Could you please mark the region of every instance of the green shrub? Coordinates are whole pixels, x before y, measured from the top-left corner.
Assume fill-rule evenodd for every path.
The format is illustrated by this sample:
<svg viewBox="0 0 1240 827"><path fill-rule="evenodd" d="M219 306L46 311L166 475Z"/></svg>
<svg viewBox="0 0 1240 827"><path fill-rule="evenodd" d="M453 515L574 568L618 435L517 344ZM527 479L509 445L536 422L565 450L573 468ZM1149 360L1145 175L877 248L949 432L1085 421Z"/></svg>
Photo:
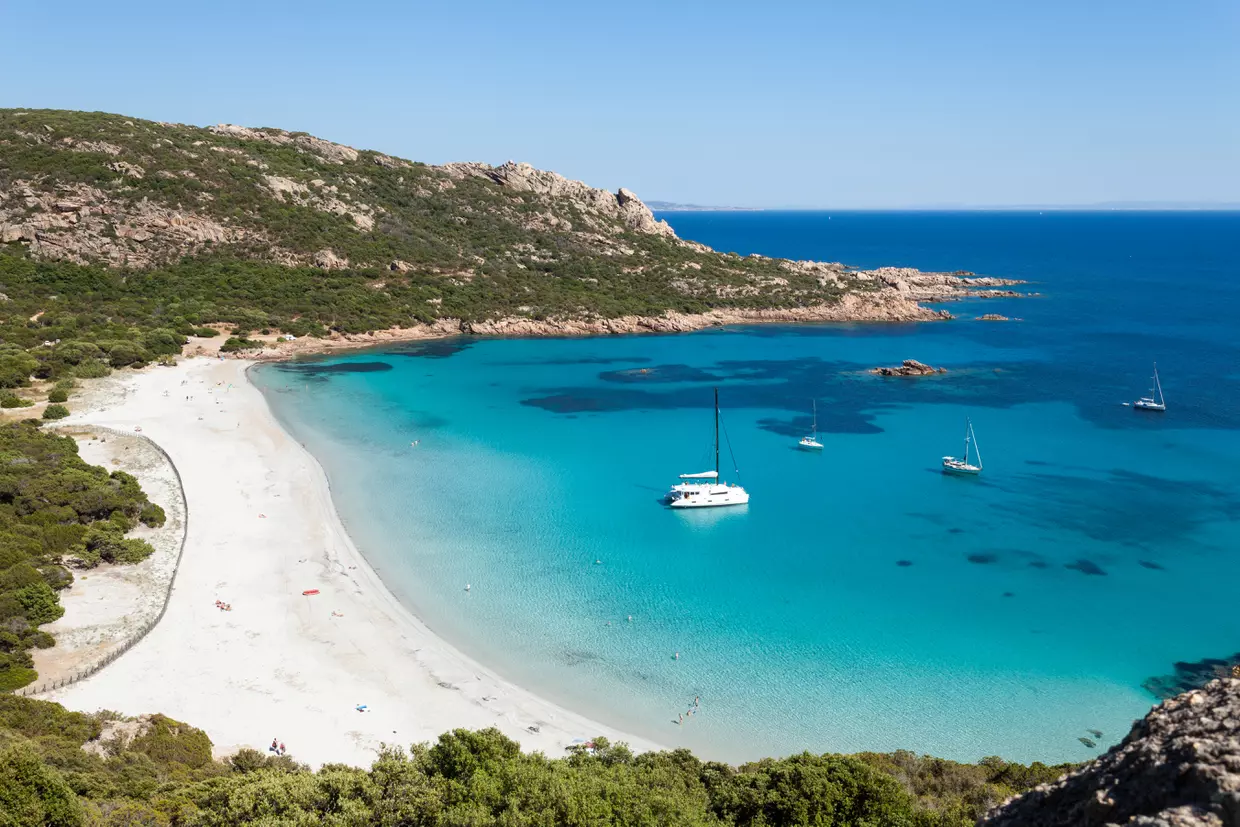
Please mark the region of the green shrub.
<svg viewBox="0 0 1240 827"><path fill-rule="evenodd" d="M0 692L8 692L29 685L37 679L37 671L29 667L0 665Z"/></svg>
<svg viewBox="0 0 1240 827"><path fill-rule="evenodd" d="M142 339L142 343L146 351L156 356L180 354L182 346L186 343L186 338L180 334L174 331L162 328L158 328L145 334Z"/></svg>
<svg viewBox="0 0 1240 827"><path fill-rule="evenodd" d="M87 379L102 378L108 376L111 372L111 368L105 361L94 359L84 361L73 369L72 373L76 378Z"/></svg>
<svg viewBox="0 0 1240 827"><path fill-rule="evenodd" d="M63 405L59 404L50 404L43 410L42 418L46 420L55 420L64 418L70 415L69 409Z"/></svg>
<svg viewBox="0 0 1240 827"><path fill-rule="evenodd" d="M207 327L194 328L191 335L201 338L213 338L219 334L220 331Z"/></svg>
<svg viewBox="0 0 1240 827"><path fill-rule="evenodd" d="M248 349L260 348L262 346L260 342L250 340L243 337L229 337L226 341L220 348L221 352L235 352Z"/></svg>
<svg viewBox="0 0 1240 827"><path fill-rule="evenodd" d="M0 395L0 407L7 408L30 407L35 403L12 392L2 392Z"/></svg>
<svg viewBox="0 0 1240 827"><path fill-rule="evenodd" d="M141 736L135 739L130 746L133 751L146 754L158 763L177 763L189 767L202 767L212 761L212 744L208 736L200 730L159 714L152 716L150 728Z"/></svg>
<svg viewBox="0 0 1240 827"><path fill-rule="evenodd" d="M68 401L69 395L67 391L57 387L51 390L48 395L48 402L58 404Z"/></svg>
<svg viewBox="0 0 1240 827"><path fill-rule="evenodd" d="M22 349L7 345L0 349L0 388L12 388L29 385L30 376L38 367L38 361Z"/></svg>
<svg viewBox="0 0 1240 827"><path fill-rule="evenodd" d="M0 823L17 827L74 827L85 823L85 813L79 800L62 776L54 769L43 762L32 747L19 745L9 749L0 755Z"/></svg>
<svg viewBox="0 0 1240 827"><path fill-rule="evenodd" d="M158 505L154 503L147 503L141 510L139 517L140 521L149 527L156 527L164 525L166 520L166 515L163 509Z"/></svg>

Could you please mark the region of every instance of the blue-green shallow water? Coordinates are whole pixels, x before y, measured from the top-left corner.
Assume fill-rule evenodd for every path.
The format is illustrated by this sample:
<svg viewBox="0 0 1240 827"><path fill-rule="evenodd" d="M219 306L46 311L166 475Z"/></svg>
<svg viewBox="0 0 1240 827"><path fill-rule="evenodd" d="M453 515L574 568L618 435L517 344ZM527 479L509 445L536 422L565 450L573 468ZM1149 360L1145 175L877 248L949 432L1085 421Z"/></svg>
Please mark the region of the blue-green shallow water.
<svg viewBox="0 0 1240 827"><path fill-rule="evenodd" d="M1119 739L1154 700L1140 685L1180 662L1240 651L1240 522L1240 352L1232 329L1240 298L1234 247L1240 215L843 214L666 214L681 235L737 251L949 269L1034 279L1041 297L951 306L962 318L991 311L1024 318L1020 323L957 322L891 326L754 327L676 336L431 342L254 370L280 421L322 460L345 526L394 592L444 637L518 683L617 727L731 760L793 752L911 749L959 759L1076 760L1095 754L1076 739L1102 729L1101 748ZM711 386L720 386L726 431L753 503L737 510L674 513L657 502L677 473L708 468ZM947 479L937 471L940 456L959 451L965 415L974 421L987 470L980 480ZM945 377L886 381L857 372L905 357L949 367ZM1144 416L1119 404L1143 392L1157 357L1171 411ZM818 399L821 456L793 449L809 422L810 398ZM681 727L673 722L698 694L702 710Z"/></svg>

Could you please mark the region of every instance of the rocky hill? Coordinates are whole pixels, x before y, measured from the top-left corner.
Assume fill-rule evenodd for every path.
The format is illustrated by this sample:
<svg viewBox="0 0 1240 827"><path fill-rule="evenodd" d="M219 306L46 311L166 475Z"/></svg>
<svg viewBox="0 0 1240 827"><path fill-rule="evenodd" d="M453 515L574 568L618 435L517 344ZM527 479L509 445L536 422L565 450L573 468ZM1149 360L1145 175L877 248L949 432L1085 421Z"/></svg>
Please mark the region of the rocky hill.
<svg viewBox="0 0 1240 827"><path fill-rule="evenodd" d="M285 130L224 125L202 128L105 114L49 110L0 110L0 390L29 384L30 374L47 379L103 375L108 369L173 355L192 338L230 332L230 350L244 350L290 333L296 349L442 335L569 335L641 331L679 331L745 321L918 320L950 317L918 302L971 296L1010 295L1005 280L891 268L863 272L839 264L723 254L679 237L627 189L613 193L522 164L457 163L434 167Z"/></svg>
<svg viewBox="0 0 1240 827"><path fill-rule="evenodd" d="M166 310L193 323L220 321L246 326L281 327L301 319L303 332L356 332L454 320L590 320L728 311L799 311L837 305L845 295L859 296L844 315L857 318L916 319L936 316L915 302L992 291L1003 283L908 271L858 272L840 265L721 254L678 237L629 190L611 193L523 164L458 163L435 167L341 145L300 133L226 125L202 128L99 113L0 110L0 249L7 260L0 274L7 295L33 314L61 309L72 291L30 296L15 259L161 276L139 278L150 291L154 281L177 284ZM203 278L206 269L231 266L230 276ZM80 278L78 271L61 270L55 281ZM269 287L273 276L283 283L277 292Z"/></svg>
<svg viewBox="0 0 1240 827"><path fill-rule="evenodd" d="M1233 827L1240 824L1240 680L1218 679L1204 687L1167 700L1134 725L1129 735L1108 753L1054 783L1043 785L998 807L981 822L986 827L1103 827L1107 825L1141 825L1175 827Z"/></svg>

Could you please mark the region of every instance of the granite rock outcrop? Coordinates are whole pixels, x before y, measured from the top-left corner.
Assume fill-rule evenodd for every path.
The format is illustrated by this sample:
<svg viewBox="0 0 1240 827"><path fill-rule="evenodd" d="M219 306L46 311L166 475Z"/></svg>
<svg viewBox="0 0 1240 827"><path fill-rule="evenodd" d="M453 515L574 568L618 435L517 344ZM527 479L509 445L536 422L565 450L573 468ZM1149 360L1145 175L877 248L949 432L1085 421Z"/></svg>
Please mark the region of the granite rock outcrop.
<svg viewBox="0 0 1240 827"><path fill-rule="evenodd" d="M1235 827L1240 824L1240 680L1223 678L1163 702L1136 723L1122 742L1097 759L1052 784L1042 785L993 809L981 822L982 827L1104 827L1115 824L1148 827Z"/></svg>
<svg viewBox="0 0 1240 827"><path fill-rule="evenodd" d="M946 369L941 367L936 368L913 359L906 359L898 366L872 368L870 373L881 376L892 376L909 377L926 376L947 373Z"/></svg>

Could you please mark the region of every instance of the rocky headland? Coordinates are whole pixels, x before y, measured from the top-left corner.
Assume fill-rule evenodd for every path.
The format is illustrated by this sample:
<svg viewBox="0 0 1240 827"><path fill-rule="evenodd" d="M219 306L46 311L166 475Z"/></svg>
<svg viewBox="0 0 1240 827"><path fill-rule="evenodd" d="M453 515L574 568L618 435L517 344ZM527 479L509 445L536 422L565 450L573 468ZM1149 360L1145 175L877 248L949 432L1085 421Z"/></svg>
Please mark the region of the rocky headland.
<svg viewBox="0 0 1240 827"><path fill-rule="evenodd" d="M239 337L270 329L297 335L294 351L441 335L530 336L682 331L717 325L771 322L900 322L950 319L952 315L925 303L1019 295L1012 280L888 267L865 271L834 262L797 261L721 252L679 237L631 191L600 189L521 162L427 165L286 130L222 124L205 128L104 114L45 110L0 110L0 274L11 302L0 305L0 317L38 321L37 344L69 338L110 342L112 333L90 334L81 319L121 318L133 328L187 330L228 323ZM105 268L107 289L99 291L93 276L78 268ZM22 261L45 268L37 279ZM53 293L42 287L50 278L62 288Z"/></svg>
<svg viewBox="0 0 1240 827"><path fill-rule="evenodd" d="M1164 702L1135 724L1126 738L1101 757L1052 784L1043 785L996 808L981 822L984 827L1101 827L1108 825L1142 825L1146 827L1233 827L1240 824L1240 680L1224 678Z"/></svg>

